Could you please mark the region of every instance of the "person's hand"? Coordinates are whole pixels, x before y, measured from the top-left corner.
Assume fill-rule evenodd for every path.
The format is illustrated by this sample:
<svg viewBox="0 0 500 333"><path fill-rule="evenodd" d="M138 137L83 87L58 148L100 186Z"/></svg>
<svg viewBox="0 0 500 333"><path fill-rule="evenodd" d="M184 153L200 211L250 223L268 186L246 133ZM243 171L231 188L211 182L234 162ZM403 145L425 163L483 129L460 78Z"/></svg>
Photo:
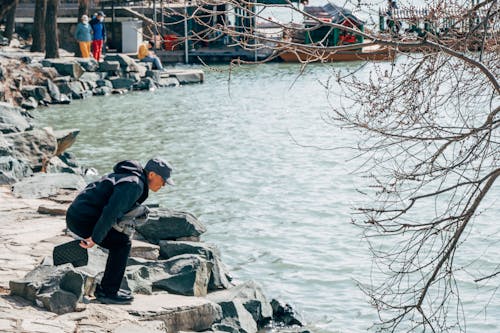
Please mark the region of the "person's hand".
<svg viewBox="0 0 500 333"><path fill-rule="evenodd" d="M90 236L89 238L82 240L79 245L83 248L87 249L92 248L95 244L95 243Z"/></svg>

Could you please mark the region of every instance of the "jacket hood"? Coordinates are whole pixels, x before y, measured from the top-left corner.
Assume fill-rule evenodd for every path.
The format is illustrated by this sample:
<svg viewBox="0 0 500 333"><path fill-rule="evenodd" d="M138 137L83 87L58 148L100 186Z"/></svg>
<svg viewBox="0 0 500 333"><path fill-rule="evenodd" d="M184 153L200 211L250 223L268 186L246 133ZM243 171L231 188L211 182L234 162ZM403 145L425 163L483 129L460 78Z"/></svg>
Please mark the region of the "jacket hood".
<svg viewBox="0 0 500 333"><path fill-rule="evenodd" d="M145 173L143 168L138 161L126 160L118 163L114 166L113 171L114 173L123 174L132 174L137 176L143 179L143 181L145 177Z"/></svg>

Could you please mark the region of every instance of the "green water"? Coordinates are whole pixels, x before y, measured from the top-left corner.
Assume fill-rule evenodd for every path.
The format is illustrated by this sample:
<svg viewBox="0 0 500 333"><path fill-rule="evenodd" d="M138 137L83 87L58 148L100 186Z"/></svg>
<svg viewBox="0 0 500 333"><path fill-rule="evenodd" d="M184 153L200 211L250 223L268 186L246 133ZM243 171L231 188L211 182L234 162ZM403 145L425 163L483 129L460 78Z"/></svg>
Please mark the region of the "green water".
<svg viewBox="0 0 500 333"><path fill-rule="evenodd" d="M376 313L356 286L355 279L367 282L370 277L370 258L366 244L360 237L360 231L350 224L351 207L359 198L355 188L365 186L363 179L351 173L357 162L349 162L355 151L329 148L352 145L357 139L356 135L328 124L323 120L334 100L327 101L324 84L331 74L331 65L312 65L300 76L298 65L269 64L260 66L239 68L229 76L226 67L205 68L207 81L203 84L76 101L70 105L53 107L35 112L39 122L57 129L78 127L82 131L72 149L84 166L97 168L101 173L108 172L117 160L136 159L144 162L152 156L163 156L174 165L176 186L152 195L149 200L167 207L194 212L209 229L202 239L214 243L221 249L223 260L237 280L255 279L262 284L268 295L290 303L297 308L313 332L363 332L377 319ZM480 303L469 305L472 317L467 323L470 332L491 332L500 330L500 319L482 316ZM491 311L498 311L498 297L495 293L492 307ZM357 68L357 64L350 64L343 67L345 71ZM359 73L366 76L370 69L367 65ZM466 292L475 292L472 284ZM492 227L484 232L496 232ZM494 214L482 218L492 219Z"/></svg>

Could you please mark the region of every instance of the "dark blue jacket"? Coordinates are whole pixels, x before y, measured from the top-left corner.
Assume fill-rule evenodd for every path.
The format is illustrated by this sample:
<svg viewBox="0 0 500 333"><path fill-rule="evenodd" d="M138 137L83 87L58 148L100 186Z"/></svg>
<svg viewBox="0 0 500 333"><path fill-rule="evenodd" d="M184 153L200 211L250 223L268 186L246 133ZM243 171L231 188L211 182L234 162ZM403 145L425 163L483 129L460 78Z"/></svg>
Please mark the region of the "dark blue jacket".
<svg viewBox="0 0 500 333"><path fill-rule="evenodd" d="M136 203L141 203L145 201L148 196L149 191L146 173L143 168L137 161L121 161L113 167L113 172L90 184L77 196L68 209L67 214L67 221L69 229L82 237L88 238L90 235L95 243L101 243L117 220L134 207Z"/></svg>
<svg viewBox="0 0 500 333"><path fill-rule="evenodd" d="M98 20L97 17L94 17L90 20L89 24L91 25L93 32L93 40L106 40L106 30L105 23Z"/></svg>

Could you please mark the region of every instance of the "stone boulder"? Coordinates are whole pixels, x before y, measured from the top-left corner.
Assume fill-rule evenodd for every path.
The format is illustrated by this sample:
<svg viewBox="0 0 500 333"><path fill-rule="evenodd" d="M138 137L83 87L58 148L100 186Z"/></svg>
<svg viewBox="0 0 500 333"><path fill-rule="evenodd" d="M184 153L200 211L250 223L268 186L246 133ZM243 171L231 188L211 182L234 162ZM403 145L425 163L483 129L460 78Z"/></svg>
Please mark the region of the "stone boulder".
<svg viewBox="0 0 500 333"><path fill-rule="evenodd" d="M158 293L152 296L136 295L133 304L118 307L126 310L130 314L138 317L143 321L153 321L160 320L164 323L165 331L170 332L190 331L199 332L210 329L213 324L221 320L222 316L222 312L220 306L204 298L192 297L188 297L163 293Z"/></svg>
<svg viewBox="0 0 500 333"><path fill-rule="evenodd" d="M258 330L257 324L252 316L244 306L240 300L234 300L229 302L225 302L217 303L222 307L223 317L221 323L227 327L236 328L238 332L243 333L256 333ZM220 324L217 326L220 331L221 327Z"/></svg>
<svg viewBox="0 0 500 333"><path fill-rule="evenodd" d="M61 76L69 76L75 79L79 79L80 77L85 71L79 63L75 61L67 61L59 59L45 59L41 63L46 67L54 67Z"/></svg>
<svg viewBox="0 0 500 333"><path fill-rule="evenodd" d="M116 73L120 71L120 63L117 61L104 61L99 63L99 71L102 72L109 72Z"/></svg>
<svg viewBox="0 0 500 333"><path fill-rule="evenodd" d="M26 131L32 127L30 123L27 118L22 115L22 109L11 105L7 103L0 103L0 133L9 133Z"/></svg>
<svg viewBox="0 0 500 333"><path fill-rule="evenodd" d="M155 90L157 86L153 79L147 77L141 79L140 82L136 82L133 86L133 90L147 90L151 91Z"/></svg>
<svg viewBox="0 0 500 333"><path fill-rule="evenodd" d="M50 174L38 173L31 177L26 178L13 185L13 193L17 196L24 198L46 198L55 195L63 190L81 190L87 185L82 176L74 174L62 173L54 173Z"/></svg>
<svg viewBox="0 0 500 333"><path fill-rule="evenodd" d="M181 254L194 254L202 256L212 264L209 283L208 286L208 290L211 291L222 289L227 289L233 286L230 282L231 278L220 258L220 251L213 245L199 242L179 241L159 241L160 249L160 254L162 258L167 259L174 257Z"/></svg>
<svg viewBox="0 0 500 333"><path fill-rule="evenodd" d="M18 160L10 156L0 156L0 185L11 185L23 178L31 175L32 171L30 167L23 161Z"/></svg>
<svg viewBox="0 0 500 333"><path fill-rule="evenodd" d="M297 317L292 307L288 304L283 303L275 299L271 300L271 305L273 313L273 322L278 325L283 326L298 326L302 327L303 325L301 321Z"/></svg>
<svg viewBox="0 0 500 333"><path fill-rule="evenodd" d="M132 89L135 82L137 82L133 79L127 78L114 78L109 80L112 83L113 89L125 89L130 90Z"/></svg>
<svg viewBox="0 0 500 333"><path fill-rule="evenodd" d="M38 101L33 97L31 96L25 99L24 99L19 103L22 108L26 110L31 110L36 109L39 105Z"/></svg>
<svg viewBox="0 0 500 333"><path fill-rule="evenodd" d="M130 258L129 261L126 274L127 284L131 290L136 291L134 287L140 286L139 290L148 290L159 289L167 291L171 293L188 296L206 296L207 290L211 263L199 256L186 254L177 256L168 260L162 260L152 261L136 258Z"/></svg>
<svg viewBox="0 0 500 333"><path fill-rule="evenodd" d="M207 230L196 217L190 213L170 210L165 208L151 210L151 211L148 221L143 225L137 228L138 232L149 241L155 244L158 244L160 240L175 240L181 238L197 238Z"/></svg>
<svg viewBox="0 0 500 333"><path fill-rule="evenodd" d="M12 156L20 160L24 160L28 161L35 171L42 168L44 163L46 163L49 159L55 155L57 148L57 140L50 128L38 129L36 129L18 133L13 133L4 135L5 140L8 142L13 152Z"/></svg>
<svg viewBox="0 0 500 333"><path fill-rule="evenodd" d="M47 173L66 173L82 175L83 173L82 169L78 167L72 167L66 164L60 157L56 156L54 156L47 163L45 168Z"/></svg>
<svg viewBox="0 0 500 333"><path fill-rule="evenodd" d="M93 58L77 58L76 60L78 63L85 71L90 72L95 72L99 70L99 62L98 62Z"/></svg>
<svg viewBox="0 0 500 333"><path fill-rule="evenodd" d="M43 307L52 312L59 314L75 311L78 300L82 297L83 291L83 285L84 281L82 275L76 271L71 264L67 264L58 267L45 265L41 266L30 272L22 279L17 281L10 281L9 286L12 295L19 296L28 300L39 306Z"/></svg>
<svg viewBox="0 0 500 333"><path fill-rule="evenodd" d="M159 81L159 85L162 87L176 87L180 86L180 82L174 77L168 77L166 78L161 78Z"/></svg>
<svg viewBox="0 0 500 333"><path fill-rule="evenodd" d="M108 54L104 59L104 61L116 61L120 63L120 68L126 72L138 72L140 71L139 67L135 61L134 59L127 55L123 54Z"/></svg>
<svg viewBox="0 0 500 333"><path fill-rule="evenodd" d="M267 300L260 286L253 281L249 281L242 284L226 290L218 291L208 294L207 298L221 306L223 310L229 313L241 303L248 312L252 315L253 319L257 324L258 328L264 327L272 318L273 312L270 304Z"/></svg>
<svg viewBox="0 0 500 333"><path fill-rule="evenodd" d="M38 101L43 101L44 103L48 103L52 101L51 97L44 86L38 86L28 85L22 87L21 92L21 93L25 99L26 98L32 97Z"/></svg>

